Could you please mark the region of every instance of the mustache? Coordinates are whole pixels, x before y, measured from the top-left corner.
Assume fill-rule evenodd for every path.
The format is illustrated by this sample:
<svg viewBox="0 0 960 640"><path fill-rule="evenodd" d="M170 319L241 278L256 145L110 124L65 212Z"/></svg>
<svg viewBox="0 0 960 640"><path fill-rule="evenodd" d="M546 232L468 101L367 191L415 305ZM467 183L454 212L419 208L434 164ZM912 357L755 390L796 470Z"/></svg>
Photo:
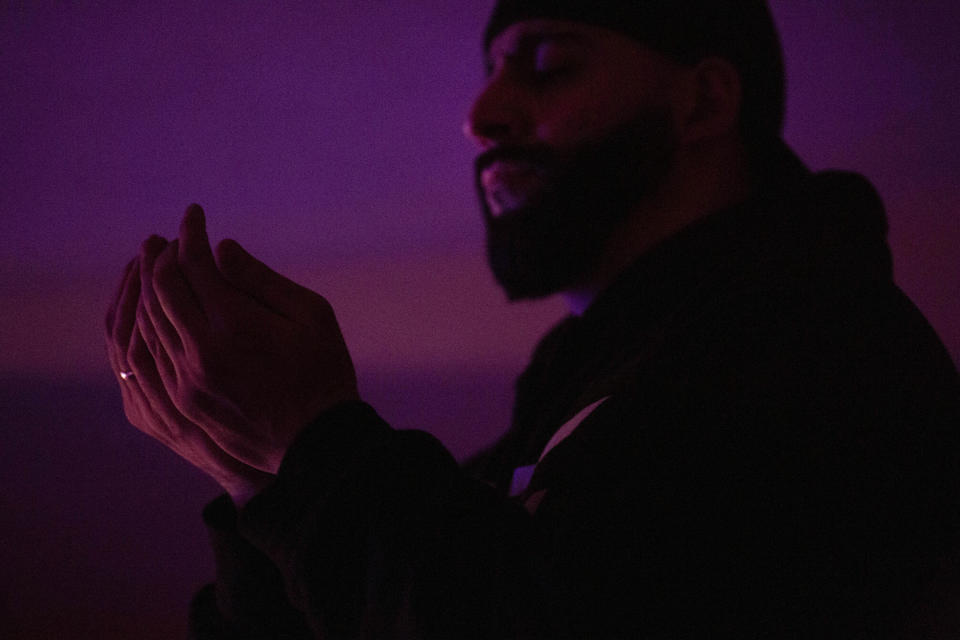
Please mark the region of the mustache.
<svg viewBox="0 0 960 640"><path fill-rule="evenodd" d="M490 149L478 155L474 160L475 170L477 175L494 163L502 161L512 161L525 163L548 169L557 166L560 162L560 154L552 148L546 145L501 145Z"/></svg>

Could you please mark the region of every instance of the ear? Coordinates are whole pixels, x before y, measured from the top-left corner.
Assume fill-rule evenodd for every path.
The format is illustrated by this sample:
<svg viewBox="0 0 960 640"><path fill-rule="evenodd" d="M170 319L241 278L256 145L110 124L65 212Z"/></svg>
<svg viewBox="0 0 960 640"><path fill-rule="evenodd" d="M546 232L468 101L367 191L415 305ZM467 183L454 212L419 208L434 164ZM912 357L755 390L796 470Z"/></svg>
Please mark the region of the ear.
<svg viewBox="0 0 960 640"><path fill-rule="evenodd" d="M709 57L702 60L684 74L683 106L678 114L678 129L682 144L695 144L701 141L725 135L738 129L742 102L742 85L739 73L730 61L717 57Z"/></svg>

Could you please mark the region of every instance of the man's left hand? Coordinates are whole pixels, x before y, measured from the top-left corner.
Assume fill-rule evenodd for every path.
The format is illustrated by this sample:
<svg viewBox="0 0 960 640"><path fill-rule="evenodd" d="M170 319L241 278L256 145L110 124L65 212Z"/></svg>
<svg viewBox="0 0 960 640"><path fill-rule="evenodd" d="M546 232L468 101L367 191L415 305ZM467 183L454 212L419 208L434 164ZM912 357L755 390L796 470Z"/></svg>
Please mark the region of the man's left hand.
<svg viewBox="0 0 960 640"><path fill-rule="evenodd" d="M342 403L358 400L354 369L330 304L321 296L272 271L231 240L219 243L215 258L207 236L203 211L198 205L190 205L181 224L179 237L158 254L141 293L147 313L137 320L151 323L143 332L154 334L168 357L160 358L159 374L172 402L181 413L201 427L223 450L246 465L274 474L290 444L303 427L324 411Z"/></svg>

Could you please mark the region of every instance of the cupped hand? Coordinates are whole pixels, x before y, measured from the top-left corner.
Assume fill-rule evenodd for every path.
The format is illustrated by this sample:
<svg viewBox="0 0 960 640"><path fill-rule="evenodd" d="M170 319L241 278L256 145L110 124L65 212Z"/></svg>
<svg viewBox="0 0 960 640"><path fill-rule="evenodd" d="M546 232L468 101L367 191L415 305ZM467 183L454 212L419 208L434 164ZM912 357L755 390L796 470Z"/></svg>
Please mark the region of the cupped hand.
<svg viewBox="0 0 960 640"><path fill-rule="evenodd" d="M201 428L178 411L169 398L159 375L156 358L167 359L153 334L144 335L138 327L138 318L146 315L140 296L141 286L141 258L136 258L127 266L117 295L106 316L106 345L111 366L118 375L125 416L136 428L160 442L215 480L240 504L271 482L273 476L242 463L224 452ZM164 247L166 242L159 238L152 238L144 244L143 254L149 258Z"/></svg>
<svg viewBox="0 0 960 640"><path fill-rule="evenodd" d="M203 211L198 205L191 205L184 216L178 239L165 246L152 261L142 265L142 312L135 323L145 337L153 335L146 343L157 364L157 374L174 408L201 428L218 447L241 463L268 473L275 473L285 452L298 433L315 417L336 405L358 399L354 369L332 309L324 298L272 271L231 240L220 243L215 258L207 236Z"/></svg>

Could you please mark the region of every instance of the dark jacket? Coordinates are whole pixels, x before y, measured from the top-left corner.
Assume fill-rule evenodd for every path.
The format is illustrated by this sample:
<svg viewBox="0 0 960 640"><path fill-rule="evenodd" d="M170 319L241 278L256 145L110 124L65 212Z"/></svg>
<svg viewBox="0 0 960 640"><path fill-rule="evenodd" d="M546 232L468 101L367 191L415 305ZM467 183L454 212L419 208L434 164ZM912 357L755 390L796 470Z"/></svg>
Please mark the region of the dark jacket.
<svg viewBox="0 0 960 640"><path fill-rule="evenodd" d="M883 207L869 183L850 173L809 174L786 150L765 185L749 202L695 223L642 257L580 317L567 318L544 338L519 382L513 427L492 449L461 468L435 439L422 432L394 432L366 404L343 405L318 418L290 449L274 485L252 500L238 516L225 496L204 511L217 554L218 584L199 592L190 619L195 638L407 637L424 638L719 638L947 638L960 633L948 599L960 592L953 564L960 546L960 386L955 366L925 319L893 283ZM554 432L581 409L606 397L577 429L535 464ZM515 469L536 464L530 484L509 496Z"/></svg>

